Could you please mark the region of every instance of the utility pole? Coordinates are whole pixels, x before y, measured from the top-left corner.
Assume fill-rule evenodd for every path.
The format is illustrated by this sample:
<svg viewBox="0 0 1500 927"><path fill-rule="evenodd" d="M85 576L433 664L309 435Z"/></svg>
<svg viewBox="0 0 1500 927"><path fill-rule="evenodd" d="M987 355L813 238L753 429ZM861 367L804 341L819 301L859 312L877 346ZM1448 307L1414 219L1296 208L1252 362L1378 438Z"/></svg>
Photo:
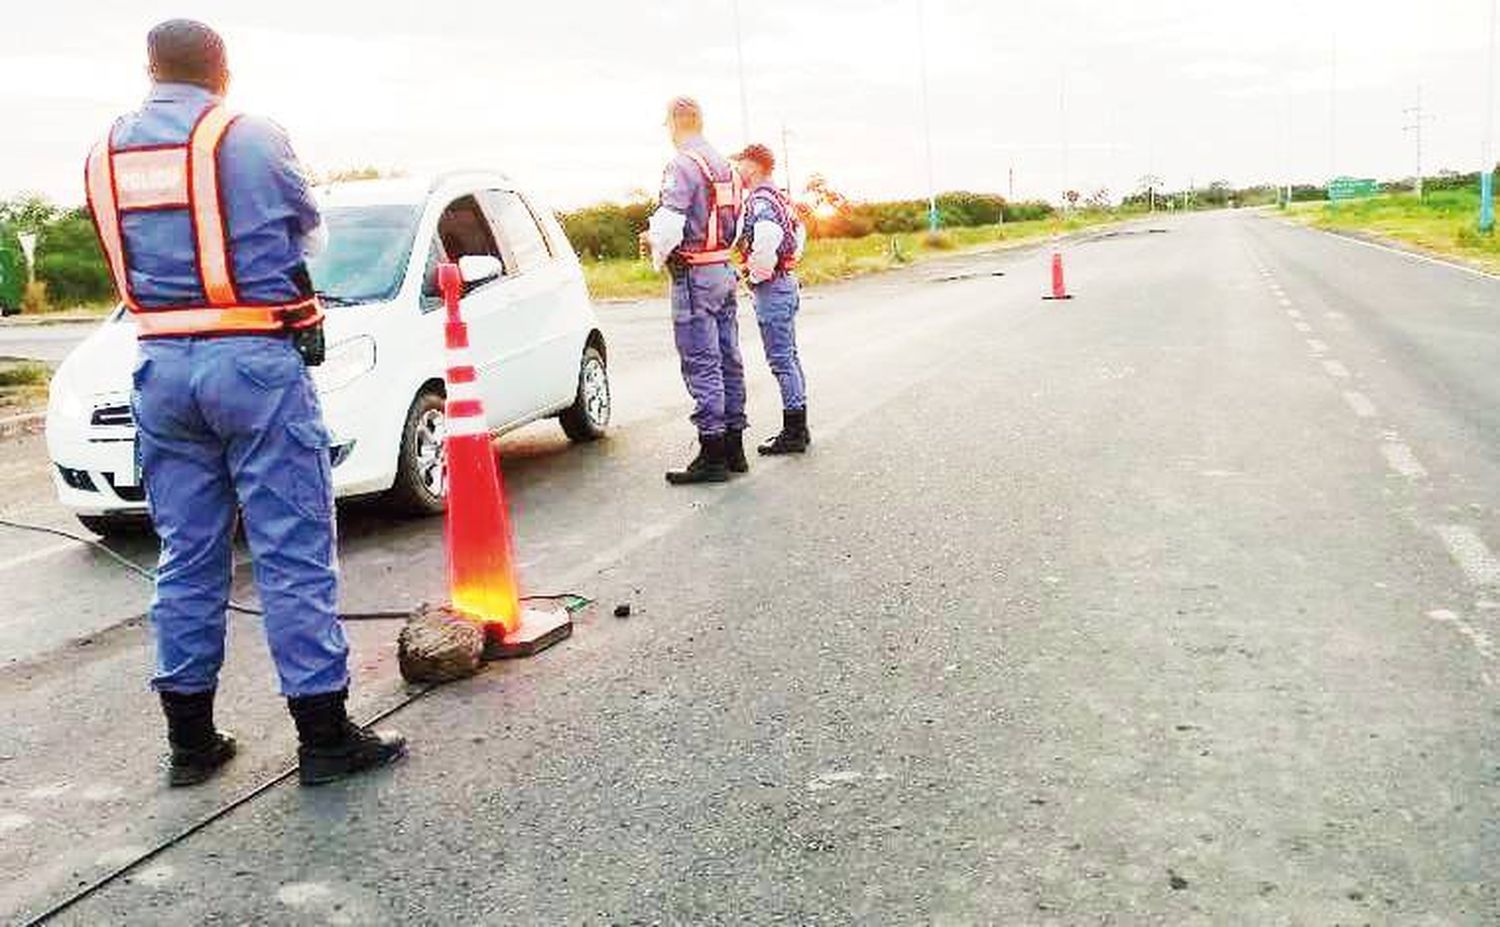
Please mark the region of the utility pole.
<svg viewBox="0 0 1500 927"><path fill-rule="evenodd" d="M741 27L739 0L731 0L735 34L741 115L742 123L742 142L748 143L750 139L749 111L745 75L742 32Z"/></svg>
<svg viewBox="0 0 1500 927"><path fill-rule="evenodd" d="M1489 27L1485 126L1481 170L1481 190L1479 224L1480 231L1487 234L1492 232L1494 223L1493 186L1495 160L1493 146L1495 95L1496 19L1496 0L1491 0Z"/></svg>
<svg viewBox="0 0 1500 927"><path fill-rule="evenodd" d="M1411 121L1403 130L1414 134L1416 153L1416 169L1415 192L1419 201L1423 196L1423 178L1422 135L1424 125L1433 118L1424 114L1422 102L1422 87L1418 85L1417 90L1416 105L1402 110Z"/></svg>
<svg viewBox="0 0 1500 927"><path fill-rule="evenodd" d="M1337 176L1338 164L1337 131L1338 62L1338 46L1337 23L1335 23L1331 43L1330 73L1329 124L1329 151L1330 157L1328 178L1330 183ZM1336 204L1330 193L1329 199L1330 205Z"/></svg>
<svg viewBox="0 0 1500 927"><path fill-rule="evenodd" d="M783 168L785 177L787 197L795 201L795 188L790 164L789 149L789 132L785 123L783 122L781 131L783 150Z"/></svg>
<svg viewBox="0 0 1500 927"><path fill-rule="evenodd" d="M928 197L929 202L928 217L929 231L936 232L939 226L939 219L935 196L935 188L927 64L927 48L925 28L925 0L917 0L918 35L919 47L921 96L925 139Z"/></svg>

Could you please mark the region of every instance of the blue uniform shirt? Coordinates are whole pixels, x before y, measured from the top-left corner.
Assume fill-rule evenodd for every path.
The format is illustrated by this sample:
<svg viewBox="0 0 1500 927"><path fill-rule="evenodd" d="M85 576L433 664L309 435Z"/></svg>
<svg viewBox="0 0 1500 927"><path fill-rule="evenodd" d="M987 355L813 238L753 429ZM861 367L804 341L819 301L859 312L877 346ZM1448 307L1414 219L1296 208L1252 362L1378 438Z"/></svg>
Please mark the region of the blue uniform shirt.
<svg viewBox="0 0 1500 927"><path fill-rule="evenodd" d="M663 177L660 206L685 215L683 244L691 247L701 247L707 238L708 206L709 193L707 183L699 166L680 150L668 164ZM700 135L685 141L681 147L699 154L706 160L718 181L729 181L731 166ZM725 247L734 240L738 219L737 215L725 219L721 213L720 223L721 241ZM721 203L720 206L726 208L733 204Z"/></svg>
<svg viewBox="0 0 1500 927"><path fill-rule="evenodd" d="M305 295L292 274L303 264L302 239L321 223L304 174L282 129L268 120L242 116L229 127L218 153L219 184L225 215L233 276L241 301L266 304L292 301ZM197 274L191 220L187 210L129 213L121 220L132 288L142 306L201 304L206 300ZM149 145L186 143L201 113L219 98L194 84L156 83L141 110L122 117L112 129L112 143L117 150Z"/></svg>

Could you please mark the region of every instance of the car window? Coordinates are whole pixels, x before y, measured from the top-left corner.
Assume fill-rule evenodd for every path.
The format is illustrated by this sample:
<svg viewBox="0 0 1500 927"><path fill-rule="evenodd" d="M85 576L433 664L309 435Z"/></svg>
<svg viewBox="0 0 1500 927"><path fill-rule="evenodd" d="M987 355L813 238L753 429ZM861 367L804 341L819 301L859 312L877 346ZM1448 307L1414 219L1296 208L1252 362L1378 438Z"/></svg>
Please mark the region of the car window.
<svg viewBox="0 0 1500 927"><path fill-rule="evenodd" d="M507 191L487 191L482 194L486 208L499 232L506 259L507 273L522 273L538 268L550 260L551 254L540 229L528 206L517 194Z"/></svg>
<svg viewBox="0 0 1500 927"><path fill-rule="evenodd" d="M445 210L439 221L437 232L439 239L448 259L454 261L466 256L493 256L504 260L493 235L488 221L473 196L464 196L452 202Z"/></svg>
<svg viewBox="0 0 1500 927"><path fill-rule="evenodd" d="M328 245L322 252L308 261L309 272L319 292L331 297L334 304L341 302L357 303L391 299L399 289L406 272L420 214L419 208L411 205L373 205L326 209L322 215L328 232Z"/></svg>

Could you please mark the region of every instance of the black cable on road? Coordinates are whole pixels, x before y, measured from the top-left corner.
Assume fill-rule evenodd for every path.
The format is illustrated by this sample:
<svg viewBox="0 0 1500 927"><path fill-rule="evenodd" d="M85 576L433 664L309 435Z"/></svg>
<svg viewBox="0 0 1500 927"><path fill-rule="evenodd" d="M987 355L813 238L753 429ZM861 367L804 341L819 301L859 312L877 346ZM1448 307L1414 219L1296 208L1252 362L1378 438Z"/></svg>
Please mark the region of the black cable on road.
<svg viewBox="0 0 1500 927"><path fill-rule="evenodd" d="M281 784L297 773L298 766L294 765L275 776L260 783L227 804L217 809L141 854L88 884L28 921L25 927L35 927L48 922L112 884L140 866L162 854ZM365 727L377 724L409 706L440 686L431 684L409 694L393 706L379 713L360 726Z"/></svg>
<svg viewBox="0 0 1500 927"><path fill-rule="evenodd" d="M80 889L27 922L27 927L44 924L117 881L122 877L280 785L296 773L299 767L295 765L258 784L240 796ZM98 540L61 529L0 518L0 527L61 537L81 543L101 552L129 571L153 583L157 573L120 554ZM576 592L520 596L520 601L562 601L567 611L574 612L592 603L592 599ZM429 685L409 694L392 706L380 712L359 726L366 727L377 724L411 705L441 685ZM413 609L402 611L375 611L339 614L343 621L405 619L411 616ZM261 609L231 601L228 606L230 610L249 615L264 616Z"/></svg>

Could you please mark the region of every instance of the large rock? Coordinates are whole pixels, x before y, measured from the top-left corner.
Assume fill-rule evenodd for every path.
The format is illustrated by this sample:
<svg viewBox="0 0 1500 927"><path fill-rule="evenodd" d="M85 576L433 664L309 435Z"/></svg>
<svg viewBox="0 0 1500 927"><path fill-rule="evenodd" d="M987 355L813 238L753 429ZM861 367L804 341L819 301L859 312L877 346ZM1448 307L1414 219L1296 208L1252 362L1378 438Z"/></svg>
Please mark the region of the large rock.
<svg viewBox="0 0 1500 927"><path fill-rule="evenodd" d="M481 626L446 607L423 606L416 611L401 631L398 640L398 655L401 674L408 682L440 683L472 676L482 666L486 634Z"/></svg>

